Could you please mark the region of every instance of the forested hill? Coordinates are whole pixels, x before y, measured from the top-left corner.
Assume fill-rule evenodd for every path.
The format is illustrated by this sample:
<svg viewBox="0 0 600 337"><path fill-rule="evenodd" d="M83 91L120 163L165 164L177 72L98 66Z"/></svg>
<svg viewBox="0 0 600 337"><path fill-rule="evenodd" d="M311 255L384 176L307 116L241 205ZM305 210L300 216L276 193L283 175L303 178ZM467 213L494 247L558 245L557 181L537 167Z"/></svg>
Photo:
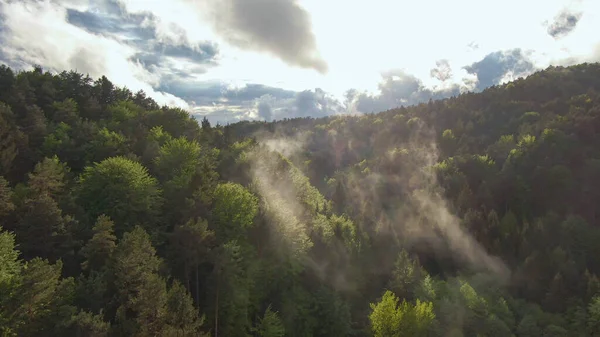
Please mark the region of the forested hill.
<svg viewBox="0 0 600 337"><path fill-rule="evenodd" d="M225 126L211 126L205 118L200 124L184 110L159 106L149 96L114 86L106 77L95 80L76 72L50 73L38 68L20 73L0 65L0 335L11 336L459 336L600 336L600 220L596 214L600 208L600 64L584 64L571 67L552 67L531 76L477 93L369 115L295 119L276 122L243 122Z"/></svg>

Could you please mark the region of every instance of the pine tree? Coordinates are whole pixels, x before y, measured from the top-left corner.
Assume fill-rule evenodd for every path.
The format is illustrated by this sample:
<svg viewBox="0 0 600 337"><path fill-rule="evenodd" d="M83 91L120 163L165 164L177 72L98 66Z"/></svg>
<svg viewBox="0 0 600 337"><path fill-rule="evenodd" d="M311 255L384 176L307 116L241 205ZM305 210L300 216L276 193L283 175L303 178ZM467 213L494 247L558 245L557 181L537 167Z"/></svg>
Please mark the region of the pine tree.
<svg viewBox="0 0 600 337"><path fill-rule="evenodd" d="M108 262L116 246L116 237L114 234L114 223L105 215L98 216L98 218L93 228L94 235L85 245L80 252L86 260L82 264L82 268L85 270L101 270Z"/></svg>

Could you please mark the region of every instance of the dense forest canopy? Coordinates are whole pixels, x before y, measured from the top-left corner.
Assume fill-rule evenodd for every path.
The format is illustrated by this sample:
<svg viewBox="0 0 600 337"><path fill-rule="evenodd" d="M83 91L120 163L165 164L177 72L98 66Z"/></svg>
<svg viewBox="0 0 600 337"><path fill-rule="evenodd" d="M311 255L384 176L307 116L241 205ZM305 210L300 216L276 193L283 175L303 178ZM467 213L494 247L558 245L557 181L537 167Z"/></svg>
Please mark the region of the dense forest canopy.
<svg viewBox="0 0 600 337"><path fill-rule="evenodd" d="M523 79L452 98L367 115L293 119L274 122L244 122L223 126L197 121L184 110L159 105L142 91L136 93L114 86L105 76L97 80L73 71L54 74L38 68L18 72L0 65L0 333L4 336L514 336L600 336L600 225L597 213L600 208L600 64L585 64L569 67L551 67Z"/></svg>

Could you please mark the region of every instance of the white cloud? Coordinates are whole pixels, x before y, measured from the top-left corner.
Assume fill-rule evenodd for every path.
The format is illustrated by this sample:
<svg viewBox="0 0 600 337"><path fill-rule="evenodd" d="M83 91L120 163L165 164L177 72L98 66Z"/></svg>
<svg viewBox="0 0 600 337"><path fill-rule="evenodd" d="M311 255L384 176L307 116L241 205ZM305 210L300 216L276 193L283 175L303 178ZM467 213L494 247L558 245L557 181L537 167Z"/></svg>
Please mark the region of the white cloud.
<svg viewBox="0 0 600 337"><path fill-rule="evenodd" d="M36 63L56 71L76 69L95 77L105 75L118 85L125 85L134 91L142 89L159 102L191 108L195 111L218 113L228 120L242 118L258 118L270 114L277 119L286 114L303 113L288 107L291 99L264 97L260 102L250 99L243 105L232 104L213 97L203 99L188 93L197 89L193 83L217 82L241 88L248 84L259 84L300 92L310 88L321 88L339 102L346 101L345 93L352 88L379 107L405 101L414 101L427 93L451 92L481 88L477 74L467 72L464 67L480 62L493 53L522 50L535 70L553 64L566 64L600 60L600 38L597 34L600 20L600 0L550 0L543 2L512 0L482 2L474 0L401 2L384 0L356 1L332 0L298 0L299 5L309 13L317 51L329 66L328 75L288 65L273 55L241 49L231 45L213 30L214 26L206 16L209 4L215 0L33 0L10 1L0 0L1 13L4 17L1 52L7 60L19 65ZM218 55L213 58L219 65L203 67L192 60L162 55L159 62L152 63L151 57L140 63L131 57L141 51L152 54L152 50L142 50L117 30L100 36L67 23L65 7L85 10L104 11L110 1L119 1L121 8L130 14L147 15L141 26L149 28L158 42L190 47L209 41L218 43ZM580 19L569 33L557 40L548 34L548 23L565 10L581 13ZM397 92L403 88L401 82L385 76L391 68L419 80L417 93ZM505 81L528 73L509 68L487 79ZM167 80L180 79L188 95L182 95L164 84ZM444 76L430 77L431 71L441 59L447 60ZM319 103L310 107L315 114L325 111ZM213 106L197 106L193 101L204 103L215 102ZM165 90L185 98L189 103L178 97L156 90Z"/></svg>
<svg viewBox="0 0 600 337"><path fill-rule="evenodd" d="M67 13L65 7L54 2L46 1L0 3L2 13L4 17L2 39L2 51L6 60L13 63L34 65L38 64L55 71L76 70L94 77L105 75L114 83L120 86L127 86L131 91L143 90L160 104L167 104L186 108L190 107L185 101L170 94L156 91L151 86L157 80L138 63L129 61L130 57L136 52L133 48L102 36L92 34L84 30L67 23L66 19Z"/></svg>

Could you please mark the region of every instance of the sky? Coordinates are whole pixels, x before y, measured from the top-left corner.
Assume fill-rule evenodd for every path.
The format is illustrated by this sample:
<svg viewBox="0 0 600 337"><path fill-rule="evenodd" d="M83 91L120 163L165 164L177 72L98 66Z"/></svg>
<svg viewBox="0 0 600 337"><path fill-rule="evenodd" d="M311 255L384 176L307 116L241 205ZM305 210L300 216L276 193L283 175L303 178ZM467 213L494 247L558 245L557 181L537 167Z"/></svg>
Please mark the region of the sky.
<svg viewBox="0 0 600 337"><path fill-rule="evenodd" d="M522 77L552 65L569 65L600 60L600 1L596 0L419 0L108 0L0 0L0 62L17 69L30 69L35 64L53 72L76 70L95 78L105 75L118 86L125 86L134 92L142 90L159 103L184 108L199 118L206 116L211 122L224 124L244 120L279 120L285 118L376 112L474 91Z"/></svg>

